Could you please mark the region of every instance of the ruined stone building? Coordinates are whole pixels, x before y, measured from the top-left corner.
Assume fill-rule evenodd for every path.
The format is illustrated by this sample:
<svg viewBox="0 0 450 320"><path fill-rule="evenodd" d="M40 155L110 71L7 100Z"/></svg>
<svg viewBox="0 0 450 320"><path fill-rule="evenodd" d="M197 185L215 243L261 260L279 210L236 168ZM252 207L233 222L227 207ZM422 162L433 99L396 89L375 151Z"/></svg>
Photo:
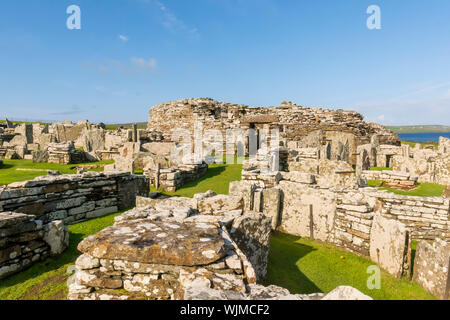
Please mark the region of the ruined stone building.
<svg viewBox="0 0 450 320"><path fill-rule="evenodd" d="M228 129L255 129L257 136L260 130L278 129L280 133L280 146L292 149L309 147L321 149L322 158L345 161L356 165L356 150L357 146L370 143L372 136L377 135L381 144L400 145L398 137L392 132L377 124L364 122L362 115L353 111L335 110L303 107L289 102L283 102L279 107L251 107L221 102L208 98L199 98L197 99L188 99L164 103L151 108L147 131L160 133L161 142L172 142L172 135L173 129L185 129L193 133L195 122L200 120L204 130L215 129L221 131L224 138Z"/></svg>

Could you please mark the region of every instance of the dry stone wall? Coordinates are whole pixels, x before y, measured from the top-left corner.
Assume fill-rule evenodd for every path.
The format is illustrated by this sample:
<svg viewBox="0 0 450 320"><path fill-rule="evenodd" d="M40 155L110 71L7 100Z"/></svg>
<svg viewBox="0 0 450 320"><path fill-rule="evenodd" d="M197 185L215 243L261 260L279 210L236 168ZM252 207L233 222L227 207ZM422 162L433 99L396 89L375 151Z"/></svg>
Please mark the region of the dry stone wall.
<svg viewBox="0 0 450 320"><path fill-rule="evenodd" d="M185 128L191 130L194 126L195 120L201 120L205 125L205 129L217 129L238 128L246 124L274 124L282 126L284 134L289 140L297 141L306 136L310 132L316 130L347 132L354 133L359 136L368 135L379 132L387 135L386 139L397 143L398 139L390 132L377 125L365 123L361 115L353 111L349 111L302 107L285 101L277 108L270 108L250 107L220 102L207 98L198 99L190 99L168 102L151 108L148 128L164 133L170 133L173 128ZM298 126L299 122L303 126Z"/></svg>
<svg viewBox="0 0 450 320"><path fill-rule="evenodd" d="M1 279L18 272L32 265L33 263L44 260L48 257L60 254L65 250L69 242L69 234L68 230L61 221L54 221L46 224L41 220L37 220L35 216L12 212L0 212L0 279Z"/></svg>
<svg viewBox="0 0 450 320"><path fill-rule="evenodd" d="M424 197L397 195L386 191L381 191L371 188L363 188L362 191L369 199L371 206L375 207L383 216L393 220L397 220L404 224L411 232L412 239L417 240L421 239L428 240L433 240L438 237L450 241L450 200L443 197Z"/></svg>
<svg viewBox="0 0 450 320"><path fill-rule="evenodd" d="M450 185L450 155L448 146L450 139L448 139L441 137L439 141L439 145L437 149L432 146L424 148L418 145L413 149L408 146L402 146L403 150L401 154L394 156L392 160L394 170L403 172L407 172L418 177L418 182L424 182L435 183L443 185Z"/></svg>
<svg viewBox="0 0 450 320"><path fill-rule="evenodd" d="M0 187L0 211L13 211L18 213L31 214L45 223L56 220L62 220L67 224L101 216L134 206L137 195L146 196L149 190L149 183L147 177L134 175L124 172L89 172L77 175L43 176L29 181L13 183L7 186Z"/></svg>
<svg viewBox="0 0 450 320"><path fill-rule="evenodd" d="M161 168L161 165L152 165L144 167L144 175L148 177L152 186L154 186L158 189L170 192L174 192L180 188L188 182L195 181L207 173L208 169L208 164L204 163L198 164L182 164L175 167L165 168Z"/></svg>
<svg viewBox="0 0 450 320"><path fill-rule="evenodd" d="M76 262L77 270L74 283L69 287L69 299L81 300L86 299L185 299L188 292L195 288L231 291L242 293L247 293L247 285L252 284L265 276L269 249L270 220L259 213L242 214L243 203L242 198L230 196L216 195L212 192L197 195L193 198L138 198L136 208L116 217L114 226L107 228L95 235L88 237L79 244L78 248L83 254Z"/></svg>
<svg viewBox="0 0 450 320"><path fill-rule="evenodd" d="M387 170L380 171L370 170L362 170L361 177L367 180L379 180L386 181L390 187L400 189L404 189L413 188L417 183L418 177L410 175L410 173Z"/></svg>
<svg viewBox="0 0 450 320"><path fill-rule="evenodd" d="M148 130L160 132L164 141L171 142L173 129L185 129L192 133L195 121L201 121L205 130L213 129L218 130L225 136L227 129L240 129L244 130L251 129L259 130L278 129L280 133L281 146L286 146L289 141L297 142L304 147L319 147L329 151L330 157L327 159L347 161L356 164L355 152L358 145L369 143L372 135L378 135L380 141L386 144L398 145L399 141L397 136L380 125L364 122L361 115L353 111L335 110L305 107L296 105L290 102L283 102L280 106L267 108L239 105L220 102L207 98L200 98L196 99L188 99L164 103L151 108L148 126Z"/></svg>
<svg viewBox="0 0 450 320"><path fill-rule="evenodd" d="M408 275L411 269L411 240L425 239L432 240L438 237L449 240L450 225L449 200L443 197L433 198L402 196L380 191L374 188L363 188L340 186L326 187L315 184L314 176L308 173L294 172L282 173L282 178L275 187L266 187L263 181L244 181L230 183L230 195L243 195L244 209L261 212L271 219L271 228L290 234L332 243L347 250L370 258L386 270L397 277Z"/></svg>

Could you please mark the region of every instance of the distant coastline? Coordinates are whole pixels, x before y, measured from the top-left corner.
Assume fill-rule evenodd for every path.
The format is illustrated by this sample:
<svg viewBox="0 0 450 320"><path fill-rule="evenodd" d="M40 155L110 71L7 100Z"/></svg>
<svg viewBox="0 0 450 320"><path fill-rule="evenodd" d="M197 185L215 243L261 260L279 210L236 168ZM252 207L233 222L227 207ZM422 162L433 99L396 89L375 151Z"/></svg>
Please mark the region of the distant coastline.
<svg viewBox="0 0 450 320"><path fill-rule="evenodd" d="M398 135L401 141L407 141L423 143L430 142L436 143L439 141L439 137L441 136L446 138L450 138L450 132L418 132L414 133L398 133Z"/></svg>
<svg viewBox="0 0 450 320"><path fill-rule="evenodd" d="M412 126L386 126L387 129L391 130L396 133L402 134L403 133L432 133L430 132L439 133L446 133L450 132L450 126L438 125L416 125Z"/></svg>

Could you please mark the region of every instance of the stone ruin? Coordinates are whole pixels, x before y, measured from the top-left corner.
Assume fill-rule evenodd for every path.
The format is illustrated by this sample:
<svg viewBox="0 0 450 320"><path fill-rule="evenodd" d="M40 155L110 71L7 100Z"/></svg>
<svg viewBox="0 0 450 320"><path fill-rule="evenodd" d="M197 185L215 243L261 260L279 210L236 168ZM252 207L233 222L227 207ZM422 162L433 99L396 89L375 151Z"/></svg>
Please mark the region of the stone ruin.
<svg viewBox="0 0 450 320"><path fill-rule="evenodd" d="M203 162L198 164L181 164L175 167L167 168L162 168L158 165L154 167L152 166L146 166L144 169L144 175L150 178L150 183L158 189L170 192L174 192L180 188L184 185L189 182L195 181L207 173L208 169L208 165Z"/></svg>
<svg viewBox="0 0 450 320"><path fill-rule="evenodd" d="M200 98L196 99L188 99L164 103L151 108L147 131L158 132L161 138L160 145L177 143L172 140L173 129L184 129L192 135L196 122L200 122L205 130L218 130L224 137L228 129L246 130L254 128L256 136L260 137L262 130L278 129L280 133L280 146L293 149L297 147L308 148L319 148L323 154L322 158L332 160L339 160L348 162L352 165L356 164L356 148L360 145L368 143L373 135L377 135L379 140L384 144L399 145L399 141L397 136L380 125L363 122L363 116L353 111L333 110L299 106L289 102L283 102L280 106L267 108L246 106L220 102L207 98ZM245 148L248 154L248 143L246 143Z"/></svg>
<svg viewBox="0 0 450 320"><path fill-rule="evenodd" d="M171 299L192 300L256 300L275 299L294 300L345 299L371 299L355 289L347 287L339 287L328 295L323 294L293 295L288 290L274 286L264 287L258 283L265 277L269 250L269 240L271 229L271 220L262 214L254 212L243 212L244 204L242 197L217 195L212 192L195 195L193 199L187 198L137 198L137 208L117 217L113 226L83 240L77 248L83 253L76 261L77 270L69 287L69 300L167 300Z"/></svg>
<svg viewBox="0 0 450 320"><path fill-rule="evenodd" d="M438 147L431 146L423 146L417 143L413 149L408 145L395 146L389 145L381 145L375 136L371 143L359 146L357 152L357 163L356 168L358 174L367 179L378 178L397 185L404 188L413 186L418 182L424 182L445 185L450 185L450 139L440 137ZM387 177L373 176L378 173L369 172L370 167L381 167L392 168L394 172L388 172L384 171L381 175L389 175L398 177Z"/></svg>
<svg viewBox="0 0 450 320"><path fill-rule="evenodd" d="M69 235L66 225L99 217L135 206L136 202L136 196L148 196L149 188L148 179L143 176L136 176L126 172L107 172L103 173L89 172L84 174L72 175L42 176L30 181L19 182L0 187L0 279L27 268L34 263L63 252L68 245Z"/></svg>
<svg viewBox="0 0 450 320"><path fill-rule="evenodd" d="M450 243L438 239L432 244L427 243L429 242L422 241L418 244L414 267L414 280L431 293L440 299L446 300L450 300Z"/></svg>
<svg viewBox="0 0 450 320"><path fill-rule="evenodd" d="M437 248L450 241L450 202L448 197L423 197L398 195L373 188L365 187L349 167L345 168L346 162L319 158L319 150L312 148L298 148L296 153L290 152L288 163L289 172L263 170L268 167L266 162L257 157L250 161L243 162L242 181L231 182L230 187L230 195L242 195L244 200L244 211L252 211L259 212L271 218L272 229L290 234L330 243L357 254L368 257L388 272L397 277L408 276L412 270L411 240L436 241L432 251L425 241L417 248L416 257L424 256L415 262L420 266L414 269L414 277L429 292L439 297L448 297L441 291L434 289L449 279L446 271L450 266L446 253ZM409 174L392 171L370 171L371 179L377 177L395 184L412 186L418 180ZM433 270L428 269L431 264Z"/></svg>
<svg viewBox="0 0 450 320"><path fill-rule="evenodd" d="M180 128L191 134L198 122L207 130L216 130L225 135L228 129L245 130L253 128L258 139L267 130L278 129L281 135L277 145L257 144L256 153L252 154L247 140L237 144L231 154L225 145L214 143L214 150L226 150L226 156L235 156L239 147L251 158L243 162L242 181L230 183L230 197L211 193L197 195L193 198L138 198L136 208L116 218L115 225L83 241L78 248L84 253L78 260L75 281L70 287L70 299L277 299L327 299L322 295L291 295L286 289L259 285L266 272L269 234L271 229L332 244L371 259L394 276L400 277L411 273L411 240L435 241L433 248L421 241L416 253L414 277L426 290L443 299L448 299L448 290L437 290L448 280L445 243L438 239L450 240L450 203L448 197L418 197L402 196L365 187L364 179L384 180L399 188L413 188L417 182L447 183L450 140L441 138L438 149L401 146L396 135L376 124L365 123L361 115L351 111L308 108L286 103L274 108L256 108L219 102L209 99L187 99L152 107L147 130L123 130L107 131L102 127L85 122L56 124L45 129L24 126L0 132L3 150L20 158L32 149L34 158L67 162L76 152L97 160L116 160L104 170L121 170L131 173L141 169L145 176L139 179L129 174L131 202L138 193L150 184L166 191L175 191L187 182L198 179L207 171L206 156L202 160L174 162L170 155L180 142L172 138L172 129ZM53 191L59 196L48 203L34 194L34 189L47 188L38 184L13 185L0 192L0 209L38 215L28 219L41 219L43 224L59 219L69 223L111 212L116 203L125 203L129 194L121 195L129 186L120 189L120 184L108 180L127 176L120 173L114 178L107 171L90 182L78 181L75 188L71 182L55 183L59 186L69 183L70 188ZM351 295L355 298L366 298L345 287L334 292L329 298ZM36 131L44 146L16 144L23 135L36 142ZM368 171L372 166L392 167L394 171ZM2 192L11 193L16 194L3 202ZM195 249L181 252L186 246Z"/></svg>
<svg viewBox="0 0 450 320"><path fill-rule="evenodd" d="M417 186L418 180L418 176L413 176L407 172L394 171L388 170L377 171L373 170L364 170L361 175L364 179L369 180L380 180L386 182L386 187L402 190L409 190L413 189Z"/></svg>
<svg viewBox="0 0 450 320"><path fill-rule="evenodd" d="M0 280L5 278L26 268L38 261L42 261L51 256L55 256L61 254L67 247L69 243L69 233L67 228L62 221L53 221L45 224L43 220L37 220L35 216L12 212L0 212Z"/></svg>

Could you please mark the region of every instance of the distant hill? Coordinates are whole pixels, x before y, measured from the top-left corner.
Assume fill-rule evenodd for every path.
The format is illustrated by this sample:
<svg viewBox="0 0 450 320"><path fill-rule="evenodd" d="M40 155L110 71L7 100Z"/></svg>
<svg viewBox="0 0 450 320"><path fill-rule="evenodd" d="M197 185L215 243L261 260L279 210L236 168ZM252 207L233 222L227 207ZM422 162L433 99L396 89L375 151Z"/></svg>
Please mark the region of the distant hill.
<svg viewBox="0 0 450 320"><path fill-rule="evenodd" d="M386 126L387 129L391 130L396 133L404 133L435 132L450 132L450 126L436 125L416 125L412 126Z"/></svg>

